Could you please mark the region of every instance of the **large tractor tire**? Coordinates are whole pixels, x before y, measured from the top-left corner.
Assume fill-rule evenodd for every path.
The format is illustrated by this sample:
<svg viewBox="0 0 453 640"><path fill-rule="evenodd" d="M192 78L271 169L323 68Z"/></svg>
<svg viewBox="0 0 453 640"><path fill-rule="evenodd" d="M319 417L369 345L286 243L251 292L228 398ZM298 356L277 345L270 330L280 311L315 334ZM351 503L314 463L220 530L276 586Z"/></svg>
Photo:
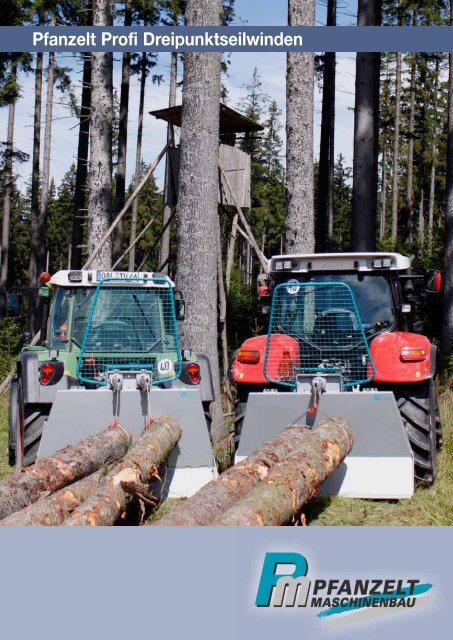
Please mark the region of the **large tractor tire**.
<svg viewBox="0 0 453 640"><path fill-rule="evenodd" d="M443 437L442 426L440 417L440 413L437 394L436 387L434 380L431 380L430 385L430 389L432 396L432 402L434 407L435 419L436 443L436 447L438 452L442 451L443 445Z"/></svg>
<svg viewBox="0 0 453 640"><path fill-rule="evenodd" d="M32 464L36 461L39 446L45 422L49 414L49 407L46 405L24 403L22 385L20 379L14 379L11 386L9 412L9 463L18 466L28 466Z"/></svg>
<svg viewBox="0 0 453 640"><path fill-rule="evenodd" d="M437 475L436 456L437 450L436 423L436 400L434 395L432 381L418 383L399 386L393 389L405 430L414 454L414 472L416 484L424 486L433 486Z"/></svg>

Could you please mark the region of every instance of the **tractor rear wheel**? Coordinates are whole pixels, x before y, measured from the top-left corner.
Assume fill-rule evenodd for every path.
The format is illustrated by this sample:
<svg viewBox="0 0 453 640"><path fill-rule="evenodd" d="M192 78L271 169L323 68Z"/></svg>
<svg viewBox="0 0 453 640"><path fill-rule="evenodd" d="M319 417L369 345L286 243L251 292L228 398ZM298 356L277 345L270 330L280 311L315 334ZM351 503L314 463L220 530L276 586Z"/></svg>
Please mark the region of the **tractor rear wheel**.
<svg viewBox="0 0 453 640"><path fill-rule="evenodd" d="M437 451L440 452L443 447L443 436L441 420L436 387L434 380L431 380L431 384L430 388L432 396L432 400L434 408L435 416L436 445Z"/></svg>
<svg viewBox="0 0 453 640"><path fill-rule="evenodd" d="M414 454L414 472L416 484L430 486L434 484L437 472L436 465L436 404L431 381L399 386L393 389L405 430Z"/></svg>
<svg viewBox="0 0 453 640"><path fill-rule="evenodd" d="M10 396L9 419L9 463L24 466L28 466L35 463L45 421L49 414L49 407L46 405L24 403L22 385L20 379L15 379L12 383Z"/></svg>

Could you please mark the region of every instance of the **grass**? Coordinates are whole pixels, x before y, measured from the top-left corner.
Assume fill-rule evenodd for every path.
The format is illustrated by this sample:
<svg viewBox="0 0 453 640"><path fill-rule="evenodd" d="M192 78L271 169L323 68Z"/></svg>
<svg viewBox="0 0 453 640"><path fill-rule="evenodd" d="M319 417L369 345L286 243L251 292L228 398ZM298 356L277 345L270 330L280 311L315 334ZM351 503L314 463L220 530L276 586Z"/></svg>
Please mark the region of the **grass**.
<svg viewBox="0 0 453 640"><path fill-rule="evenodd" d="M403 501L376 501L339 498L317 498L311 501L305 511L307 523L312 526L427 526L453 526L453 391L449 390L440 395L441 413L444 436L444 449L438 456L438 479L433 489L418 489L411 500ZM0 402L0 479L14 471L9 465L7 459L7 428L8 406L7 397L1 397ZM151 524L170 510L178 501L168 500L162 504L145 524Z"/></svg>
<svg viewBox="0 0 453 640"><path fill-rule="evenodd" d="M10 474L14 471L14 468L10 467L8 463L8 397L6 395L0 398L0 478Z"/></svg>

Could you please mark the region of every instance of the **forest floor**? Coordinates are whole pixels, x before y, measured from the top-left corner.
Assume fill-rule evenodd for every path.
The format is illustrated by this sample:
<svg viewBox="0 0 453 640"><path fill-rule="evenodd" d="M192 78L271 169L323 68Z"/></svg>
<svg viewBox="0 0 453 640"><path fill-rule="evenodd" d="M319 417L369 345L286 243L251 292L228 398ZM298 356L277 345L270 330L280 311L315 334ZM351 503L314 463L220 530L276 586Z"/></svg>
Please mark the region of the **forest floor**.
<svg viewBox="0 0 453 640"><path fill-rule="evenodd" d="M314 526L448 526L453 524L453 391L444 391L440 397L444 442L443 450L438 455L438 479L433 489L418 489L411 500L403 501L376 501L339 498L316 498L310 502L305 511L307 525ZM0 400L0 478L14 472L7 462L7 425L8 407L7 398L3 396ZM176 501L166 500L145 524L151 524L173 507Z"/></svg>

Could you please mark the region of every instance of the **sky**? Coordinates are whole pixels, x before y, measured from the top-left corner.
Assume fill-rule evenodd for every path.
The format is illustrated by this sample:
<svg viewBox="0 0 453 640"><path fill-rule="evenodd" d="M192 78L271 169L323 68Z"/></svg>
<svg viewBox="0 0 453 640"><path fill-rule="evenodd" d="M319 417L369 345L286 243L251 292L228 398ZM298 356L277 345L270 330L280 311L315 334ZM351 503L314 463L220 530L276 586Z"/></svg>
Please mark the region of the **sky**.
<svg viewBox="0 0 453 640"><path fill-rule="evenodd" d="M222 79L229 92L228 104L233 108L237 107L240 100L246 93L244 86L251 80L255 66L260 74L264 91L277 101L282 113L282 126L285 121L285 79L286 55L282 53L232 53L227 77ZM337 59L336 127L335 156L342 154L348 165L352 165L354 87L355 79L355 53L339 53ZM78 120L70 115L67 97L55 90L54 97L51 160L51 174L58 186L71 163L76 161L78 130ZM166 143L166 124L150 116L148 112L168 106L169 54L159 54L158 63L153 70L154 75L164 75L165 82L158 86L148 82L145 99L145 113L143 133L143 160L148 165L159 153ZM244 24L262 26L285 25L287 18L287 0L236 0L236 25ZM15 147L31 155L32 149L34 97L34 75L22 76L22 96L16 107L15 138ZM127 182L131 180L134 171L139 92L138 76L131 76L127 162ZM57 64L71 68L70 74L78 96L81 88L82 65L80 57L68 53L57 55ZM337 19L339 25L352 25L356 23L357 0L338 0ZM315 91L314 148L315 157L319 156L319 144L321 109L321 93L318 86ZM19 167L18 187L24 192L31 176L31 161ZM114 84L119 93L121 70L121 54L114 54ZM323 25L326 20L326 2L317 1L316 24ZM7 117L7 107L0 110L0 140L6 139ZM156 172L157 184L162 188L164 167L162 162ZM45 87L43 93L42 127L44 133L45 104ZM284 127L280 134L284 140ZM43 65L47 66L47 54ZM182 99L179 91L178 102Z"/></svg>

